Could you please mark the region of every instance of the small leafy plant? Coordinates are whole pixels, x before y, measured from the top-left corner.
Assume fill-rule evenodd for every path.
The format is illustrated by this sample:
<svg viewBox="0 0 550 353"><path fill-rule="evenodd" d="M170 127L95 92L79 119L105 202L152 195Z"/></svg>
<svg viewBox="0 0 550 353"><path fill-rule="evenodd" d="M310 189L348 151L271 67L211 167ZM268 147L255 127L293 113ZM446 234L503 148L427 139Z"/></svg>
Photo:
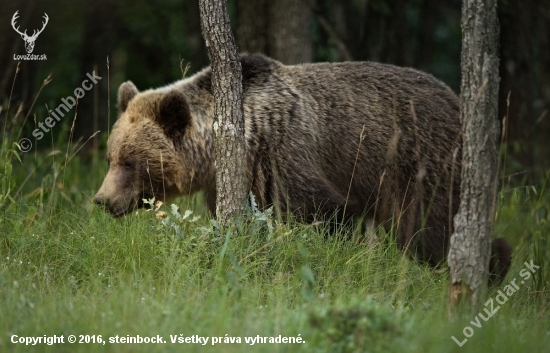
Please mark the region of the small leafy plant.
<svg viewBox="0 0 550 353"><path fill-rule="evenodd" d="M150 199L143 199L143 202L150 207L147 211L153 211L160 222L156 230L164 234L171 234L182 240L192 238L198 227L191 227L202 217L198 216L192 216L194 211L186 210L183 215L179 211L179 207L173 203L170 207L170 213L159 209L164 205L162 201L154 199L154 197Z"/></svg>
<svg viewBox="0 0 550 353"><path fill-rule="evenodd" d="M331 308L324 308L310 315L310 323L324 338L327 342L327 352L349 353L353 352L390 352L398 350L400 340L406 330L404 316L405 311L399 308L395 309L388 305L379 303L370 296L363 301L356 300L343 306Z"/></svg>

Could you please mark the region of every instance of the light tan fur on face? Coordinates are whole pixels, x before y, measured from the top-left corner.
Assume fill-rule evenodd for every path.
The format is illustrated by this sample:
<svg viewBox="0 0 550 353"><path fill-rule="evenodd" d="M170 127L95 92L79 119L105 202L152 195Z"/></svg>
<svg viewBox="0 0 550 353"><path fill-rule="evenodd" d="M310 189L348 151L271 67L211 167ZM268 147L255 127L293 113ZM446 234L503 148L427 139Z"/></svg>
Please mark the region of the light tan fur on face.
<svg viewBox="0 0 550 353"><path fill-rule="evenodd" d="M189 146L181 141L175 141L167 138L162 128L158 122L160 92L148 91L132 97L125 111L121 112L109 138L107 156L110 166L108 173L100 189L94 198L97 202L105 205L113 216L119 216L129 212L138 207L143 205L142 199L154 197L163 200L178 195L189 194L201 187L204 182L210 182L212 171L204 165L198 166L190 158L196 153L198 149L203 151L209 148L204 140L197 146ZM198 132L191 123L185 131L186 138L190 138L198 133L204 133L201 125Z"/></svg>

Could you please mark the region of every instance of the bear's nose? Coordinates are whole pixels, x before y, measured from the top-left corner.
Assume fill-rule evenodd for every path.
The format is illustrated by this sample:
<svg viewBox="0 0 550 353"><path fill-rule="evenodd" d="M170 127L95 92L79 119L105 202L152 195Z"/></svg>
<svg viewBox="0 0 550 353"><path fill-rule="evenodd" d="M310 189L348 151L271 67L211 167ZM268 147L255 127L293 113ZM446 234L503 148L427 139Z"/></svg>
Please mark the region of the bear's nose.
<svg viewBox="0 0 550 353"><path fill-rule="evenodd" d="M105 206L106 204L106 199L103 197L99 196L95 196L93 200L93 202L97 205L101 206Z"/></svg>

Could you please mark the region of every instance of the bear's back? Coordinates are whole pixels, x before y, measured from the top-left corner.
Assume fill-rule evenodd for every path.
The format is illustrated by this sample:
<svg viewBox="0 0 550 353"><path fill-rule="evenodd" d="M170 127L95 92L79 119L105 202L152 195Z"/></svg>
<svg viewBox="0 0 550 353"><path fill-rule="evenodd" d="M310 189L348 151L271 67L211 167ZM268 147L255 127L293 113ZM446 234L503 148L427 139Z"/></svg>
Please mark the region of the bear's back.
<svg viewBox="0 0 550 353"><path fill-rule="evenodd" d="M369 173L371 165L386 165L388 152L393 138L397 137L397 154L402 157L399 163L403 170L415 170L418 161L411 157L411 151L418 149L423 158L441 161L445 159L459 139L460 129L458 99L451 89L431 75L413 69L369 62L320 63L285 66L274 60L258 55L251 55L242 57L244 100L247 139L253 148L268 146L272 155L291 156L300 165L308 165L313 161L329 171L325 174L336 185L348 185L351 173L355 165L364 170L362 176L365 182L359 191L365 191L379 180L381 173ZM361 133L369 151L363 150L354 158L357 153Z"/></svg>

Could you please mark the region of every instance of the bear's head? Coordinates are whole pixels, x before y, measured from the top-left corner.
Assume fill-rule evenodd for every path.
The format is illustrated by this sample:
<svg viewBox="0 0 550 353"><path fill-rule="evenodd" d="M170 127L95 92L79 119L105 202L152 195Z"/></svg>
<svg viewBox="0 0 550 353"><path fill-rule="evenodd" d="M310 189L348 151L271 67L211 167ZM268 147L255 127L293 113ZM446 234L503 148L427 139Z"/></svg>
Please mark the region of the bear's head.
<svg viewBox="0 0 550 353"><path fill-rule="evenodd" d="M205 158L209 151L203 139L200 143L194 143L197 139L197 133L192 120L188 103L182 90L173 87L139 93L134 84L129 81L121 85L118 92L118 118L108 139L107 154L109 169L102 186L92 200L97 204L105 206L112 216L119 217L143 205L143 199L155 198L161 200L177 195L187 194L201 188L201 179L207 178L199 156Z"/></svg>

